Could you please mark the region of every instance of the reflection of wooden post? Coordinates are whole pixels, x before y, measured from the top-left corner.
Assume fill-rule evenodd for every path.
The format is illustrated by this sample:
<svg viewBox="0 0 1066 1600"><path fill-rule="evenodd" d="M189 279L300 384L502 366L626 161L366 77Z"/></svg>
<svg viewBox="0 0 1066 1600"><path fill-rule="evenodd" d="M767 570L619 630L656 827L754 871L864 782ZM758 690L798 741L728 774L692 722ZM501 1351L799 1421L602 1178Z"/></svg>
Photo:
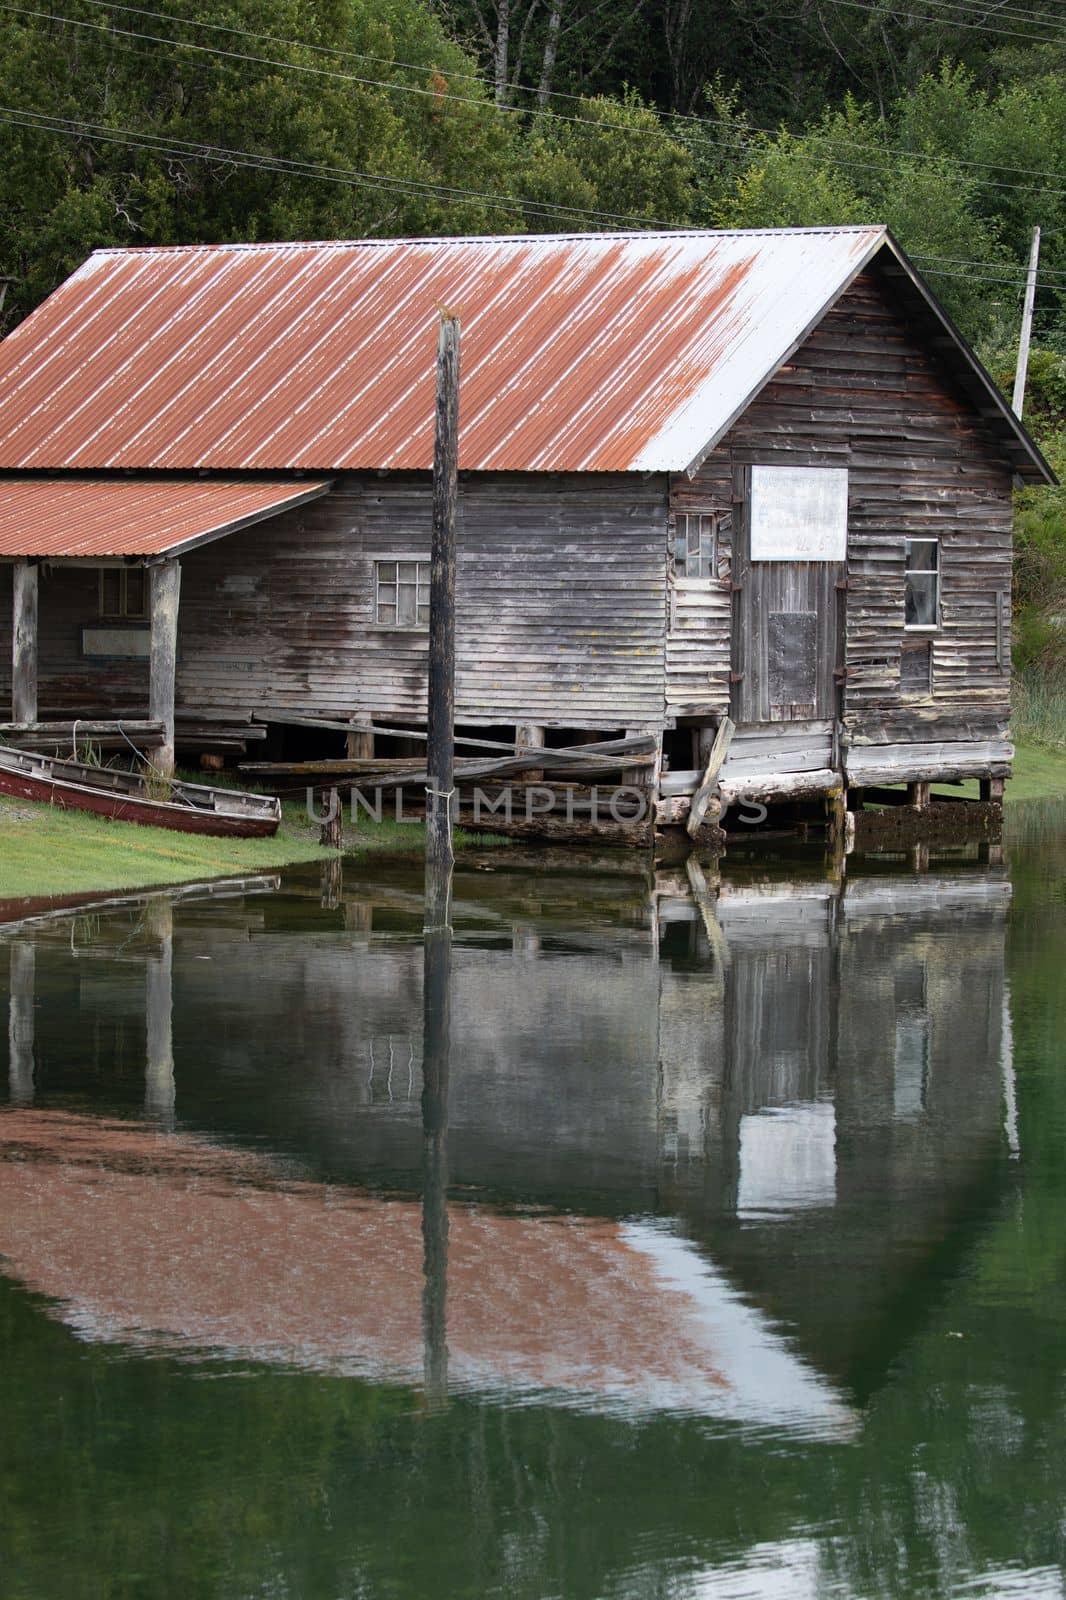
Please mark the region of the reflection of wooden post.
<svg viewBox="0 0 1066 1600"><path fill-rule="evenodd" d="M32 723L37 720L38 698L38 569L36 564L25 560L15 562L13 575L12 720L18 723Z"/></svg>
<svg viewBox="0 0 1066 1600"><path fill-rule="evenodd" d="M450 927L445 925L425 935L423 990L423 1085L421 1105L423 1128L423 1322L425 1395L430 1406L441 1406L447 1398L448 1364L446 1333L447 1262L448 1247L447 1164L448 1093L450 1070L450 996L452 937Z"/></svg>
<svg viewBox="0 0 1066 1600"><path fill-rule="evenodd" d="M169 899L162 897L149 902L145 919L146 931L159 941L159 954L147 958L145 979L146 1027L145 1112L169 1125L173 1122L175 1091L172 1026L173 907Z"/></svg>
<svg viewBox="0 0 1066 1600"><path fill-rule="evenodd" d="M31 1103L34 1097L35 1047L34 1005L35 999L35 948L30 943L13 943L10 950L9 1003L9 1082L11 1103L24 1105Z"/></svg>
<svg viewBox="0 0 1066 1600"><path fill-rule="evenodd" d="M437 365L435 451L434 455L430 625L428 673L428 775L425 856L425 928L432 929L447 923L450 907L450 876L453 863L452 796L454 777L455 628L456 528L459 404L460 324L456 316L441 312Z"/></svg>
<svg viewBox="0 0 1066 1600"><path fill-rule="evenodd" d="M162 776L172 777L175 765L175 745L174 716L178 618L180 590L180 562L170 558L150 568L150 664L149 717L164 724L164 743L152 756L153 764Z"/></svg>
<svg viewBox="0 0 1066 1600"><path fill-rule="evenodd" d="M343 888L343 860L339 857L335 857L323 863L321 873L320 899L322 908L328 910L337 910L341 903Z"/></svg>

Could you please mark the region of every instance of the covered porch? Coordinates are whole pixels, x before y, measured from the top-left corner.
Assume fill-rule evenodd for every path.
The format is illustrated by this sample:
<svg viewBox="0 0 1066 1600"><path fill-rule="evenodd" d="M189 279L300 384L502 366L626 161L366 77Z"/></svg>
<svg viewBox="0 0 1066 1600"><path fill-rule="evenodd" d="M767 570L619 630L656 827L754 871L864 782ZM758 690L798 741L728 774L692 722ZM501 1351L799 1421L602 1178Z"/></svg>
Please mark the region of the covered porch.
<svg viewBox="0 0 1066 1600"><path fill-rule="evenodd" d="M44 748L70 744L80 736L104 747L130 747L148 758L161 776L172 776L175 764L175 702L182 557L191 551L324 495L331 480L294 478L131 477L70 475L0 477L0 559L11 571L11 640L10 721L0 724L0 736L8 742ZM42 705L43 639L50 643L57 661Z"/></svg>

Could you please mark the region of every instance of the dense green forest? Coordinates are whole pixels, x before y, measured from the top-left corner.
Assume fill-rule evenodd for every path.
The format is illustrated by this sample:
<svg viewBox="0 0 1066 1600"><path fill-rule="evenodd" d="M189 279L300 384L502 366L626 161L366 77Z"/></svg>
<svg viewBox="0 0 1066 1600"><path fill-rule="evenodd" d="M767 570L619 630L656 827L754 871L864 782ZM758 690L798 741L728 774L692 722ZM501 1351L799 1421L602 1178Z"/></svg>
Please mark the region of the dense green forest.
<svg viewBox="0 0 1066 1600"><path fill-rule="evenodd" d="M1066 470L1066 14L1042 0L322 0L154 0L142 5L106 0L27 0L0 6L0 187L0 271L8 280L0 322L7 331L96 245L672 226L753 226L887 221L1003 386L1012 379L1031 229L1043 229L1028 416L1054 464ZM1019 663L1028 670L1066 659L1054 619L1066 606L1066 498L1053 489L1023 496L1019 520Z"/></svg>

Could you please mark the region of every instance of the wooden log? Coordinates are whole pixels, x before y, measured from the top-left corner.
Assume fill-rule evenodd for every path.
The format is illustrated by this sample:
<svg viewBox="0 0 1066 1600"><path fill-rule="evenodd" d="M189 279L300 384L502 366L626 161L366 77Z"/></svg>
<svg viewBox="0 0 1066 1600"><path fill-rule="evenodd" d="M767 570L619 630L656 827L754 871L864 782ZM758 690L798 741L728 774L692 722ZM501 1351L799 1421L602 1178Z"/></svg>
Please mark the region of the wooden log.
<svg viewBox="0 0 1066 1600"><path fill-rule="evenodd" d="M982 802L1003 802L1005 782L1003 777L981 778L979 785L979 797Z"/></svg>
<svg viewBox="0 0 1066 1600"><path fill-rule="evenodd" d="M827 768L816 772L779 773L756 779L742 779L734 783L722 782L721 798L724 805L744 801L770 804L783 800L823 796L842 786L840 774Z"/></svg>
<svg viewBox="0 0 1066 1600"><path fill-rule="evenodd" d="M15 562L13 574L12 711L15 723L34 723L37 718L38 686L38 566L27 559Z"/></svg>
<svg viewBox="0 0 1066 1600"><path fill-rule="evenodd" d="M432 802L425 827L425 930L431 933L450 926L451 875L454 862L452 814L455 702L455 636L456 528L459 421L460 327L459 318L442 310L438 340L433 485L430 615L427 690L427 766L430 773L426 798Z"/></svg>
<svg viewBox="0 0 1066 1600"><path fill-rule="evenodd" d="M319 842L324 848L341 849L343 840L343 806L337 789L333 788L329 790L327 814L320 827Z"/></svg>
<svg viewBox="0 0 1066 1600"><path fill-rule="evenodd" d="M149 568L151 635L149 685L149 718L163 724L165 738L152 755L152 764L163 777L173 777L175 765L175 691L178 619L181 569L177 559L168 559Z"/></svg>
<svg viewBox="0 0 1066 1600"><path fill-rule="evenodd" d="M735 723L727 716L722 719L714 740L700 787L693 798L686 827L689 836L694 838L703 820L704 814L717 786L718 776L728 754L735 729Z"/></svg>

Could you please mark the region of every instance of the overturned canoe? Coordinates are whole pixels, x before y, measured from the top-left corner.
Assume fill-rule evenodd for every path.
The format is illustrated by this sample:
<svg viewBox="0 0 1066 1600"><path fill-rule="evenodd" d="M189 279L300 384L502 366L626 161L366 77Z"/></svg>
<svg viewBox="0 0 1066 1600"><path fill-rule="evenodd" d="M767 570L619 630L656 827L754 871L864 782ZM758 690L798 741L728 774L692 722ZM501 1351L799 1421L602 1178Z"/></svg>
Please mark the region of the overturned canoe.
<svg viewBox="0 0 1066 1600"><path fill-rule="evenodd" d="M102 768L19 750L0 747L0 793L129 822L173 830L222 837L272 837L277 831L281 816L280 801L274 797L175 781L168 784L165 798L154 797L143 774Z"/></svg>

